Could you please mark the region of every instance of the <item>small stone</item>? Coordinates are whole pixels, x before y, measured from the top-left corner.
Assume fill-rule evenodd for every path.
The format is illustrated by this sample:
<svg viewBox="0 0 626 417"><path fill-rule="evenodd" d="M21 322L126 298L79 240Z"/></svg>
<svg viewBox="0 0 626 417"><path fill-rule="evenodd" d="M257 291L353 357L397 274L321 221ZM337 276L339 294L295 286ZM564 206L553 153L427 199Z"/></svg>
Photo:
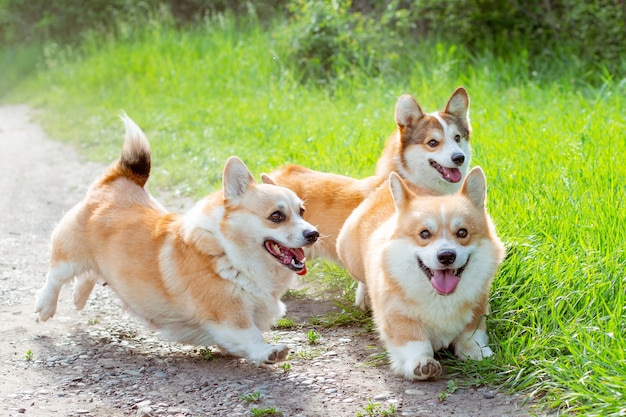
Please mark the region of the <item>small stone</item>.
<svg viewBox="0 0 626 417"><path fill-rule="evenodd" d="M373 397L373 400L378 401L385 400L389 398L390 397L390 393L382 393Z"/></svg>
<svg viewBox="0 0 626 417"><path fill-rule="evenodd" d="M139 402L135 405L137 409L139 409L150 406L151 405L151 401L149 400L144 400Z"/></svg>
<svg viewBox="0 0 626 417"><path fill-rule="evenodd" d="M417 396L421 396L425 395L425 392L421 390L417 389L407 389L404 394Z"/></svg>
<svg viewBox="0 0 626 417"><path fill-rule="evenodd" d="M80 410L76 410L76 414L82 415L89 414L89 410L79 409Z"/></svg>
<svg viewBox="0 0 626 417"><path fill-rule="evenodd" d="M495 398L495 393L492 391L486 391L483 395L485 399L491 399Z"/></svg>
<svg viewBox="0 0 626 417"><path fill-rule="evenodd" d="M144 407L139 409L138 408L137 417L152 417L153 415L153 411L151 407L149 406Z"/></svg>

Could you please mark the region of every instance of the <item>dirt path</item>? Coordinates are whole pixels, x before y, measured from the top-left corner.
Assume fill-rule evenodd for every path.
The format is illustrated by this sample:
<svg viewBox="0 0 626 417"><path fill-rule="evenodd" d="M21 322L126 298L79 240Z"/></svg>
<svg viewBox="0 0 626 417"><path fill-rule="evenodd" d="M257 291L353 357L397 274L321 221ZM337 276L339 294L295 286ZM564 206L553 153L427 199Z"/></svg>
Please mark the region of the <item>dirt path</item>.
<svg viewBox="0 0 626 417"><path fill-rule="evenodd" d="M84 162L69 146L49 140L40 128L29 120L33 112L26 106L0 106L0 370L0 416L251 416L253 408L262 409L274 408L285 416L331 416L380 415L394 405L401 416L528 416L527 412L520 410L521 398L505 396L487 387L459 389L442 401L438 399L448 384L445 378L432 382L412 383L393 376L385 366L373 367L365 364L378 345L376 337L358 328L316 329L321 335L320 343L310 345L305 334L311 329L308 318L333 310L333 305L308 299L287 300L288 313L299 325L292 329L272 332L266 336L290 345L293 351L288 370L275 365L258 367L232 357L216 354L211 361L197 348L164 342L124 312L117 300L104 286L96 290L83 312L73 309L69 287L62 292L57 316L45 323L37 323L33 311L35 293L44 281L48 256L48 239L53 226L68 208L80 199L89 184L103 169L102 165ZM380 405L371 414L365 410L370 400Z"/></svg>

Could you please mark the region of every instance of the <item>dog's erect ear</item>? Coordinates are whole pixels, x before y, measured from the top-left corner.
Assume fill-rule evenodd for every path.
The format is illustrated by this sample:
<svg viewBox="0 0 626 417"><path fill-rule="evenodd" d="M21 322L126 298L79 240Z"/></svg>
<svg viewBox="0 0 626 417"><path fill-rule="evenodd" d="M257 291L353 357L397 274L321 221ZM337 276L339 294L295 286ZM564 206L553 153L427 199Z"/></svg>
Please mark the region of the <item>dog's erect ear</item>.
<svg viewBox="0 0 626 417"><path fill-rule="evenodd" d="M401 95L396 103L395 116L396 123L401 130L407 127L413 127L419 119L425 116L421 108L415 99L409 94Z"/></svg>
<svg viewBox="0 0 626 417"><path fill-rule="evenodd" d="M242 160L235 156L231 156L226 162L223 173L223 185L224 197L226 201L239 198L245 193L249 186L255 183L254 178Z"/></svg>
<svg viewBox="0 0 626 417"><path fill-rule="evenodd" d="M459 193L464 195L472 201L476 207L482 209L485 207L486 193L486 178L483 170L479 167L474 167L468 174Z"/></svg>
<svg viewBox="0 0 626 417"><path fill-rule="evenodd" d="M406 207L410 201L412 196L412 192L408 189L403 179L395 172L391 172L389 176L389 186L393 199L396 210L399 211Z"/></svg>
<svg viewBox="0 0 626 417"><path fill-rule="evenodd" d="M261 175L261 179L263 184L276 185L276 184L272 179L270 176L265 173L262 173Z"/></svg>
<svg viewBox="0 0 626 417"><path fill-rule="evenodd" d="M470 102L468 93L464 87L458 87L453 93L445 107L444 112L452 115L462 120L467 120L469 123L469 108Z"/></svg>

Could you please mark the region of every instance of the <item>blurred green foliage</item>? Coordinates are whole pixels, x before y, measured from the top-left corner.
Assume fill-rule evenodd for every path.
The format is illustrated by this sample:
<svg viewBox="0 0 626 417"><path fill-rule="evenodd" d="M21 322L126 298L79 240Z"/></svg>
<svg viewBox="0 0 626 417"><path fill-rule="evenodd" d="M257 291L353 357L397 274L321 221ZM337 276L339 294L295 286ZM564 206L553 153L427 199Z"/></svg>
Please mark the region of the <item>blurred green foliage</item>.
<svg viewBox="0 0 626 417"><path fill-rule="evenodd" d="M0 41L6 46L52 42L67 44L80 43L86 35L95 33L115 36L154 22L167 23L183 28L200 23L210 16L226 12L241 16L253 15L261 22L269 25L273 19L288 17L290 24L276 39L296 63L302 79L323 83L351 75L355 66L373 76L409 63L402 62L403 53L426 38L460 46L475 56L486 53L503 57L524 54L539 66L554 60L568 61L583 74L605 72L611 77L623 77L626 70L626 0L476 0L276 0L262 1L226 0L54 0L0 0Z"/></svg>

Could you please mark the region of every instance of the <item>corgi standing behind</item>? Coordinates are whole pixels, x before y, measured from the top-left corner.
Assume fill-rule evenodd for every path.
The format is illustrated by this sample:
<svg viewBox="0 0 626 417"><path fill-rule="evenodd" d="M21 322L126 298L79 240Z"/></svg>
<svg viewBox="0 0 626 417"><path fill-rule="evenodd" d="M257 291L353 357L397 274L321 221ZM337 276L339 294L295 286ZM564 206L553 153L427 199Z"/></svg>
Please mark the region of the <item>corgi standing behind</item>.
<svg viewBox="0 0 626 417"><path fill-rule="evenodd" d="M74 278L73 298L77 308L82 309L97 281L108 284L132 312L173 341L198 345L217 345L229 353L257 363L271 363L284 360L289 352L287 346L267 344L261 333L269 329L274 319L284 316L286 306L279 300L289 287L295 274L306 274L303 246L313 245L318 236L317 230L303 219L303 202L290 190L277 186L266 176L262 176L264 184L257 184L243 162L235 157L228 158L223 171L223 189L204 198L185 216L166 212L144 188L150 173L150 149L144 134L131 119L123 115L126 133L121 157L91 186L85 198L67 213L53 232L51 260L45 284L38 294L36 309L40 320L45 321L55 315L60 288Z"/></svg>
<svg viewBox="0 0 626 417"><path fill-rule="evenodd" d="M369 195L386 180L391 172L396 172L408 182L421 187L436 195L444 195L456 192L468 172L471 158L471 150L469 142L471 130L469 118L469 96L462 86L455 90L442 111L426 114L411 95L403 95L397 100L395 111L396 130L388 139L382 154L377 163L376 175L362 179L354 179L346 176L316 171L297 165L286 165L269 174L277 184L292 189L307 205L305 219L318 228L321 237L315 245L307 249L308 257L321 257L340 264L336 249L336 240L340 229L351 212Z"/></svg>
<svg viewBox="0 0 626 417"><path fill-rule="evenodd" d="M486 185L484 174L480 168L474 168L467 176L460 190L455 194L443 196L424 195L422 190L407 184L395 173L357 208L349 217L339 235L337 243L339 257L351 275L360 282L355 302L363 307L370 302L376 327L389 354L393 371L406 378L422 380L438 376L441 372L441 365L434 358L434 351L453 345L456 356L462 359L480 359L493 355L488 343L484 316L488 313L488 299L492 281L504 257L505 251L485 207Z"/></svg>

